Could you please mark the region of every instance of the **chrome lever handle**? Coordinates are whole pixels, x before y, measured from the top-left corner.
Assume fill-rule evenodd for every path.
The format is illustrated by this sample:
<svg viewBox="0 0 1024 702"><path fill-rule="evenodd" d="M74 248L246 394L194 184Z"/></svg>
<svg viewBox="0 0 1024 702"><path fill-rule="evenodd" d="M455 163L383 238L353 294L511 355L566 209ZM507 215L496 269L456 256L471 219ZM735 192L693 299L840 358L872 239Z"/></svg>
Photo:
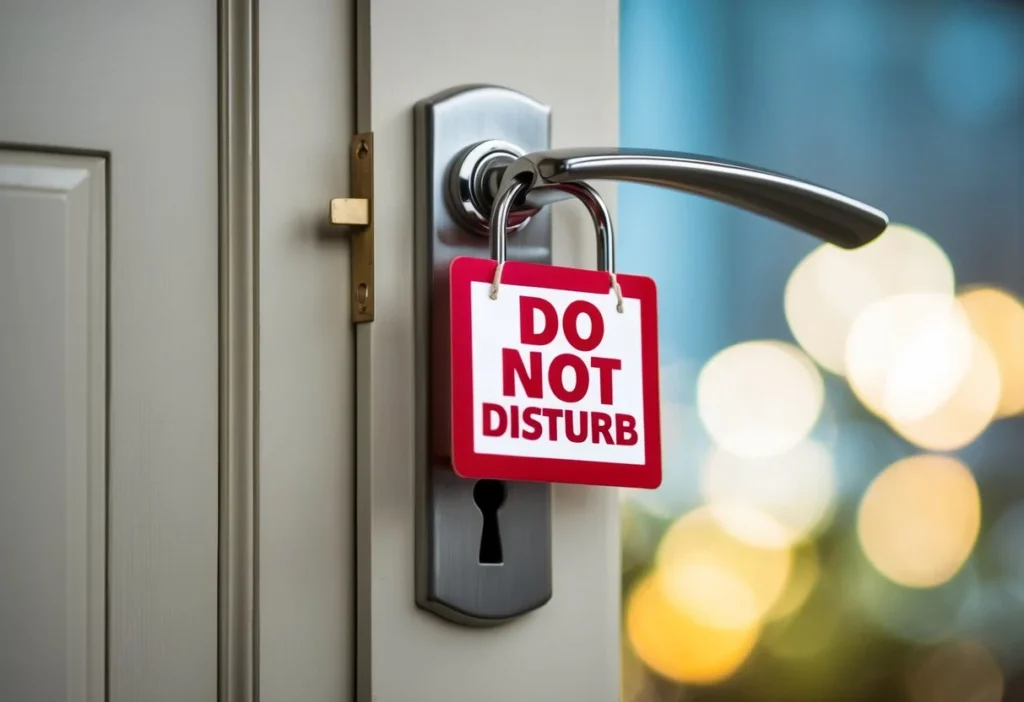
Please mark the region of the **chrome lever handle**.
<svg viewBox="0 0 1024 702"><path fill-rule="evenodd" d="M517 180L528 184L523 206L534 209L567 196L552 191L552 186L590 180L605 180L640 183L683 191L727 203L789 225L827 242L849 249L867 244L881 234L888 225L888 218L882 211L832 190L796 178L738 163L677 152L625 149L578 148L543 151L525 154L508 163L487 167L494 172L476 181L493 191L481 194L483 200L494 201Z"/></svg>

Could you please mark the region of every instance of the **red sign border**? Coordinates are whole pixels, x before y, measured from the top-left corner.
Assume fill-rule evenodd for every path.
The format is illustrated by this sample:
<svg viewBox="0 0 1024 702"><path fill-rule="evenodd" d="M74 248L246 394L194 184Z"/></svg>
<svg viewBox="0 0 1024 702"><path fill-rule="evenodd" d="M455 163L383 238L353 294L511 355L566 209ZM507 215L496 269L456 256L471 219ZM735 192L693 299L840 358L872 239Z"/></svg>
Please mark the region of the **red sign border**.
<svg viewBox="0 0 1024 702"><path fill-rule="evenodd" d="M463 256L454 258L450 266L450 282L452 393L452 461L455 472L461 477L643 488L657 488L662 481L662 450L660 412L660 382L656 285L650 277L622 274L616 275L623 297L639 300L641 313L641 349L643 372L645 447L645 463L633 464L527 457L477 453L474 449L473 372L471 318L471 282L492 283L497 263L490 259ZM501 284L610 295L608 272L509 261L502 270Z"/></svg>

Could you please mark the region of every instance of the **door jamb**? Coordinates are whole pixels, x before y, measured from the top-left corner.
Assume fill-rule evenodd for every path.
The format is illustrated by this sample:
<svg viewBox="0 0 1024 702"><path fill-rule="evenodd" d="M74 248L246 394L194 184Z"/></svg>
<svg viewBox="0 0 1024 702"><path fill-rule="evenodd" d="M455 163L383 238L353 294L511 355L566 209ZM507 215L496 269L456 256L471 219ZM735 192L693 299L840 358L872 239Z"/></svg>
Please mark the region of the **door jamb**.
<svg viewBox="0 0 1024 702"><path fill-rule="evenodd" d="M259 285L258 22L257 0L218 0L218 97L219 305L219 507L218 530L218 698L223 702L233 700L259 701L259 519L258 506L259 474L258 451L259 429Z"/></svg>

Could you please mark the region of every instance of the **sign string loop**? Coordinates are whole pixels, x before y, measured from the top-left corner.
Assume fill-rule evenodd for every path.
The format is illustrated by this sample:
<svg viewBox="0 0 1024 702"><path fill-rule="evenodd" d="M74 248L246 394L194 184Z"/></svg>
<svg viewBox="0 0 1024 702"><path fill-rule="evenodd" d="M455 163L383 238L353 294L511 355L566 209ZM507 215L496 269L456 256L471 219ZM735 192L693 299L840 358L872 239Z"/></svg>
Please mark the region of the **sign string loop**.
<svg viewBox="0 0 1024 702"><path fill-rule="evenodd" d="M610 290L616 296L616 309L619 314L624 313L624 300L615 270L614 234L611 217L603 200L595 189L587 183L577 182L545 186L571 194L585 206L595 227L597 238L597 270L609 272L610 278ZM507 220L516 199L530 189L526 181L514 180L502 186L492 209L489 228L491 256L497 263L489 295L490 300L497 300L500 288L502 272L507 256Z"/></svg>

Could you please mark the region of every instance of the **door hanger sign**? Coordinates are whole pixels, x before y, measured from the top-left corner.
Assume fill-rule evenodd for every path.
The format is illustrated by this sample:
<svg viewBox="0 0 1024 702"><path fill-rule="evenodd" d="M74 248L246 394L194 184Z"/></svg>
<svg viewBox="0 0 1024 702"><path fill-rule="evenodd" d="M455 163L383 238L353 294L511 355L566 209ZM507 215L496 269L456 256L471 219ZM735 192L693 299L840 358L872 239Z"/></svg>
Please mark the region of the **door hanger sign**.
<svg viewBox="0 0 1024 702"><path fill-rule="evenodd" d="M455 472L463 477L651 488L660 486L662 469L656 288L651 278L618 274L621 307L607 272L507 261L496 280L497 261L463 256L451 263L452 459Z"/></svg>

